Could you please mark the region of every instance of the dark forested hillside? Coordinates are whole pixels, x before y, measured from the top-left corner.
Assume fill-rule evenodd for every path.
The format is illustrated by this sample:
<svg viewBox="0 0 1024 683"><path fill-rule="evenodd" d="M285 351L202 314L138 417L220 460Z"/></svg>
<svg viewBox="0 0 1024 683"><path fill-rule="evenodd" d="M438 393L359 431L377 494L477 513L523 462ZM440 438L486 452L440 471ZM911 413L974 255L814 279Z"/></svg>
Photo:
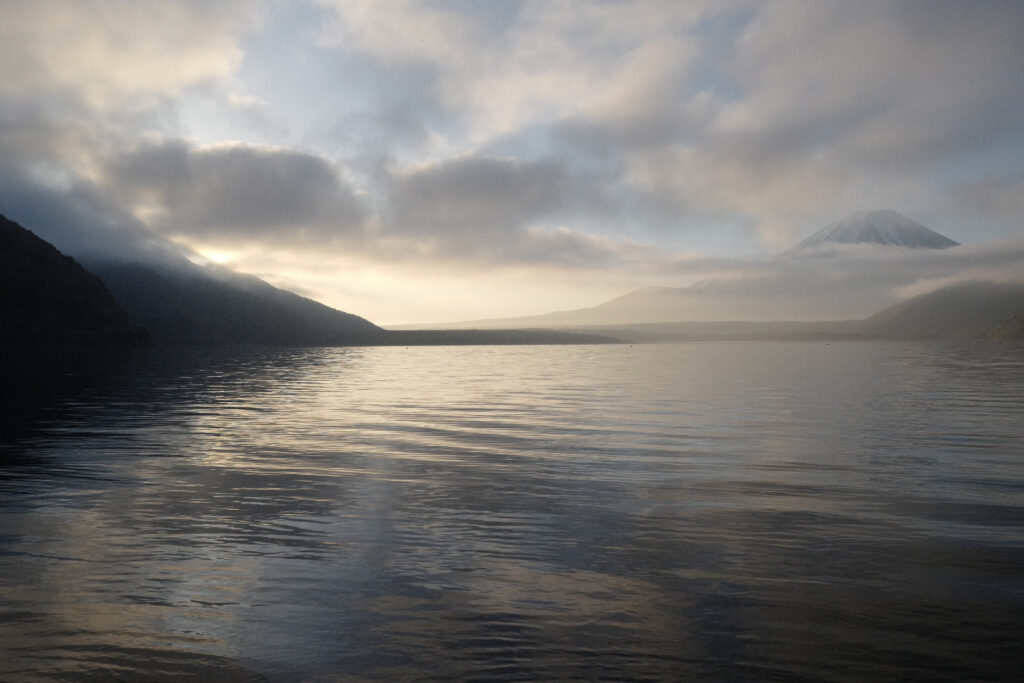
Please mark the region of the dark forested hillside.
<svg viewBox="0 0 1024 683"><path fill-rule="evenodd" d="M145 338L145 333L136 327L101 281L78 263L18 224L0 215L0 344L96 344L136 342Z"/></svg>

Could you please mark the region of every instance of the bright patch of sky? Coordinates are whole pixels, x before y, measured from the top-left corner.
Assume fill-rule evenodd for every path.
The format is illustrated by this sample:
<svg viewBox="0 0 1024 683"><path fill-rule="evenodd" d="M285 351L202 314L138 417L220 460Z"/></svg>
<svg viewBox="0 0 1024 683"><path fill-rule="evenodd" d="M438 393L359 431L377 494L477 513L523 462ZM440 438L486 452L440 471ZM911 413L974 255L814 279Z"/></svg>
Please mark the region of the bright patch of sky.
<svg viewBox="0 0 1024 683"><path fill-rule="evenodd" d="M185 133L200 144L211 144L228 140L240 140L279 145L297 145L328 118L337 118L369 107L367 92L372 75L364 69L360 72L354 59L336 50L322 48L317 42L324 12L305 3L274 3L258 30L241 37L242 61L228 83L194 89L179 101L179 110Z"/></svg>

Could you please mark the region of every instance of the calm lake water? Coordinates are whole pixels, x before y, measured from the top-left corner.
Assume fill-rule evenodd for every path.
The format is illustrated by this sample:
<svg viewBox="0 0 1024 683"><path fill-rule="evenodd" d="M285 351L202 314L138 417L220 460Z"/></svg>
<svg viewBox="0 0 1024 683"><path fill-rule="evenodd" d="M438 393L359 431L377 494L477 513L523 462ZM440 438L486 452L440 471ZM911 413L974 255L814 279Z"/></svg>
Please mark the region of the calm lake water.
<svg viewBox="0 0 1024 683"><path fill-rule="evenodd" d="M0 445L0 680L520 680L585 679L752 681L1019 680L1024 659L1024 344L762 343L593 346L147 350L117 357L51 356L42 364L8 353L3 384L17 401L4 412Z"/></svg>

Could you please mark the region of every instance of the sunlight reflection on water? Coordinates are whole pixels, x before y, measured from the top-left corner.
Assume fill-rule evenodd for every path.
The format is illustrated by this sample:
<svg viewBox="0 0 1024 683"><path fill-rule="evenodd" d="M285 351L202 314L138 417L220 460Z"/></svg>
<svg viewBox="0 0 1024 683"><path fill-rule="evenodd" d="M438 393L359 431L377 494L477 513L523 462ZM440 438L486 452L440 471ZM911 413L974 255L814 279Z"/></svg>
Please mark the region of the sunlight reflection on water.
<svg viewBox="0 0 1024 683"><path fill-rule="evenodd" d="M44 369L21 362L11 385L30 382L33 389L5 425L0 492L0 678L6 680L104 677L243 680L384 678L821 680L1008 679L1019 670L1024 588L1024 465L1024 355L1020 346L984 344L761 344L636 346L153 350L122 357L48 358Z"/></svg>

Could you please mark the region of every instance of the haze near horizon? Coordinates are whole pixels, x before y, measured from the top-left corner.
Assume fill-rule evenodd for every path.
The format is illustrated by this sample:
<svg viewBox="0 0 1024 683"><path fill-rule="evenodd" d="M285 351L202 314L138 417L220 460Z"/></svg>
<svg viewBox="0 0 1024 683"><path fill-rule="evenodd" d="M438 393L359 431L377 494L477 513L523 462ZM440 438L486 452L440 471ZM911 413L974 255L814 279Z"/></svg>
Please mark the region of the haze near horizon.
<svg viewBox="0 0 1024 683"><path fill-rule="evenodd" d="M184 253L195 262L215 262L384 325L512 317L594 306L644 287L745 289L770 297L773 316L820 319L863 315L946 284L972 279L1021 280L1024 132L1018 112L1024 109L1024 7L1013 2L859 3L819 2L509 2L499 3L234 0L216 3L58 0L0 5L0 211L78 259L135 261ZM889 208L963 246L943 251L845 247L825 258L794 258L787 249L854 212ZM719 320L765 309L766 298L708 313Z"/></svg>

